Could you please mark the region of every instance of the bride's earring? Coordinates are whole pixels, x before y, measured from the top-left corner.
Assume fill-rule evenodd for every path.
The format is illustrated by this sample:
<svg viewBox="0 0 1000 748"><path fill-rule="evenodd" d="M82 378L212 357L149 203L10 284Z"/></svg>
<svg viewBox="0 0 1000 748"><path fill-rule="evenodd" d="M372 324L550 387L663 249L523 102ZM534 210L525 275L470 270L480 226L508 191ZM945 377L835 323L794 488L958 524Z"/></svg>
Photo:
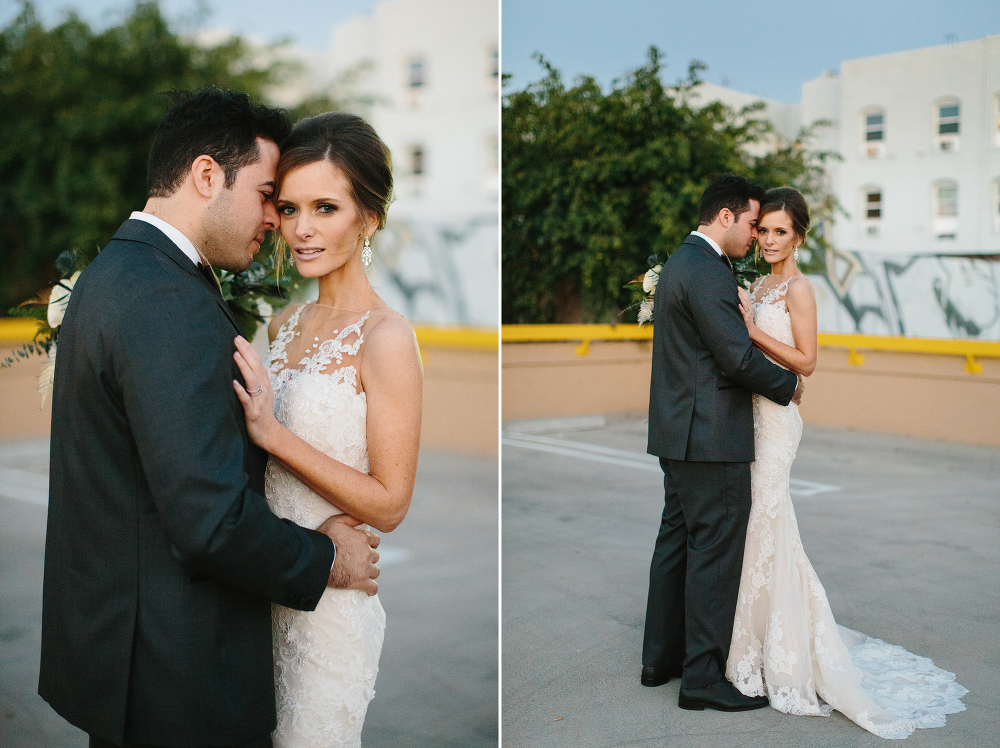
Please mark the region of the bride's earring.
<svg viewBox="0 0 1000 748"><path fill-rule="evenodd" d="M799 252L798 245L797 245L794 250L793 257L793 261L797 264L799 260Z"/></svg>
<svg viewBox="0 0 1000 748"><path fill-rule="evenodd" d="M370 239L367 235L365 238L364 245L361 255L361 259L363 264L366 268L372 263L372 250L370 246Z"/></svg>

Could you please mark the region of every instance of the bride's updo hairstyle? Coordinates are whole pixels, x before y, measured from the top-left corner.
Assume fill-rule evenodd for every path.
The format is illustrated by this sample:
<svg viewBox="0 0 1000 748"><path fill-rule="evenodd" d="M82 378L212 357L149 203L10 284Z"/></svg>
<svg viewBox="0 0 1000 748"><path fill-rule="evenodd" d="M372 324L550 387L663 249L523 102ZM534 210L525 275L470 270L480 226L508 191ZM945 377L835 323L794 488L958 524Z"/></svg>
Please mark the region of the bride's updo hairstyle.
<svg viewBox="0 0 1000 748"><path fill-rule="evenodd" d="M276 173L276 195L280 192L283 180L294 169L321 161L329 161L343 171L350 185L351 196L358 209L366 216L376 218L378 230L384 228L393 185L390 151L371 126L361 117L342 112L328 112L301 120L292 129L282 147Z"/></svg>
<svg viewBox="0 0 1000 748"><path fill-rule="evenodd" d="M810 223L809 209L803 195L792 187L777 187L767 191L761 204L757 223L770 213L784 210L792 222L792 227L800 243L805 241L806 236Z"/></svg>

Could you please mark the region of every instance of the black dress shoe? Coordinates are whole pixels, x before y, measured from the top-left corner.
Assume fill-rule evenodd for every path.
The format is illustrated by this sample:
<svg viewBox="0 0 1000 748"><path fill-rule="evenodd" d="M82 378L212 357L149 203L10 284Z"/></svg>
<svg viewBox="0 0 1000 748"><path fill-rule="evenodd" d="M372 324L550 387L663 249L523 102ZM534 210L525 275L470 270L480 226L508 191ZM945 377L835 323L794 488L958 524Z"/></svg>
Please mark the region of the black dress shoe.
<svg viewBox="0 0 1000 748"><path fill-rule="evenodd" d="M702 710L707 707L721 711L735 712L762 708L768 706L768 699L764 696L746 696L739 692L733 684L726 679L708 687L695 689L680 688L678 706L683 709L694 710Z"/></svg>
<svg viewBox="0 0 1000 748"><path fill-rule="evenodd" d="M682 672L668 672L648 666L643 666L640 681L642 686L651 687L656 687L667 683L671 677L680 677Z"/></svg>

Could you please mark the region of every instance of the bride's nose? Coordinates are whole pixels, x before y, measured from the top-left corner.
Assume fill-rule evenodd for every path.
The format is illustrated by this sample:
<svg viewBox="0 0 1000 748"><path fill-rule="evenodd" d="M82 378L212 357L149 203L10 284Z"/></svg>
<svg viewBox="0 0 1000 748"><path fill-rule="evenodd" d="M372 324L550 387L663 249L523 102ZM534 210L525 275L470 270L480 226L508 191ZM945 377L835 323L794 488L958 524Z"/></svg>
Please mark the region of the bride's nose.
<svg viewBox="0 0 1000 748"><path fill-rule="evenodd" d="M304 214L300 214L296 222L295 231L296 236L301 239L307 239L314 234L314 229L311 224L311 222Z"/></svg>

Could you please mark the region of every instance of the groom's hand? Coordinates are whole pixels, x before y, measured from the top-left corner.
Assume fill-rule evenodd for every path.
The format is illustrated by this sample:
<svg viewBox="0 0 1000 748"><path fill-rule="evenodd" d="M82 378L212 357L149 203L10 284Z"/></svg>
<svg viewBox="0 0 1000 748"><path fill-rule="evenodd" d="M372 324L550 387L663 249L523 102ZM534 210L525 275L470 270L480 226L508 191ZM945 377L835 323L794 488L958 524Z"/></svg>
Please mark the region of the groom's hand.
<svg viewBox="0 0 1000 748"><path fill-rule="evenodd" d="M792 397L791 401L797 405L801 403L802 396L804 391L804 378L798 374L798 384L796 389Z"/></svg>
<svg viewBox="0 0 1000 748"><path fill-rule="evenodd" d="M328 580L328 586L334 588L357 589L373 596L378 592L378 585L375 580L381 572L376 564L379 558L377 548L381 539L376 533L363 531L355 527L361 522L347 515L334 515L316 529L328 535L336 546L335 561Z"/></svg>

